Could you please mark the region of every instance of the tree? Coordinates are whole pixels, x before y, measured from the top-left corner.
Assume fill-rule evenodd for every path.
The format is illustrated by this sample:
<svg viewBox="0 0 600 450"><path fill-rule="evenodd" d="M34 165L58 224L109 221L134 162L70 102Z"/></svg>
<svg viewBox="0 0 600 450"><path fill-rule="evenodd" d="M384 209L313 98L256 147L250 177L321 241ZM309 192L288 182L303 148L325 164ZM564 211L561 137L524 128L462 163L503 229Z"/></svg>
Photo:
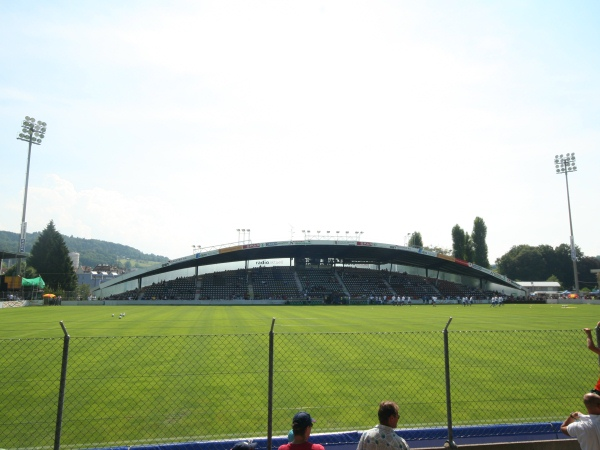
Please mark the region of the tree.
<svg viewBox="0 0 600 450"><path fill-rule="evenodd" d="M20 273L22 277L27 279L36 278L38 275L34 267L26 266L25 260L21 264L21 269ZM17 264L14 265L7 269L5 273L6 276L17 276Z"/></svg>
<svg viewBox="0 0 600 450"><path fill-rule="evenodd" d="M581 257L577 263L579 280L580 286L590 288L590 290L594 290L598 284L596 274L591 272L591 270L596 269L600 269L600 260L594 257Z"/></svg>
<svg viewBox="0 0 600 450"><path fill-rule="evenodd" d="M408 246L411 247L415 247L422 248L423 246L423 241L420 232L414 232L412 233L410 238L408 242Z"/></svg>
<svg viewBox="0 0 600 450"><path fill-rule="evenodd" d="M491 267L488 260L488 249L486 241L487 231L487 227L482 218L476 217L474 221L473 230L471 236L474 252L472 261L476 264L483 267L487 268Z"/></svg>
<svg viewBox="0 0 600 450"><path fill-rule="evenodd" d="M545 280L555 273L560 280L560 275L550 268L548 264L547 257L542 249L526 245L513 246L505 255L496 260L499 272L514 280L528 281Z"/></svg>
<svg viewBox="0 0 600 450"><path fill-rule="evenodd" d="M525 281L546 280L553 276L565 289L572 289L574 285L573 262L571 258L570 244L562 244L554 248L548 245L542 245L535 247L525 245L513 246L508 253L496 260L499 272L512 279ZM593 275L589 272L594 268L600 267L600 262L595 258L584 257L580 249L576 246L576 255L578 262L578 277L583 284L594 283Z"/></svg>
<svg viewBox="0 0 600 450"><path fill-rule="evenodd" d="M466 261L471 261L472 263L474 256L474 248L472 239L469 233L465 233L464 248L464 255L462 259Z"/></svg>
<svg viewBox="0 0 600 450"><path fill-rule="evenodd" d="M91 294L91 288L88 284L82 283L77 288L77 293L81 300L87 300L88 298Z"/></svg>
<svg viewBox="0 0 600 450"><path fill-rule="evenodd" d="M551 275L546 281L551 282L558 282L560 285L560 281L555 275ZM562 285L561 288L562 290Z"/></svg>
<svg viewBox="0 0 600 450"><path fill-rule="evenodd" d="M457 224L452 229L452 254L455 258L464 259L465 257L465 233L463 229Z"/></svg>
<svg viewBox="0 0 600 450"><path fill-rule="evenodd" d="M554 249L554 257L553 264L554 268L553 273L561 280L562 284L566 289L571 290L575 288L575 283L573 269L573 261L571 257L571 249L569 244L562 244ZM580 260L583 256L579 247L575 246L575 251L577 260ZM581 272L578 267L578 273L582 273Z"/></svg>
<svg viewBox="0 0 600 450"><path fill-rule="evenodd" d="M424 246L423 248L426 250L441 254L450 256L451 254L452 256L452 250L450 249L437 246Z"/></svg>
<svg viewBox="0 0 600 450"><path fill-rule="evenodd" d="M35 268L46 284L48 288L55 290L60 289L67 291L74 291L77 285L77 278L73 268L72 262L68 254L69 252L62 236L56 229L52 219L47 226L38 237L32 247L30 255L27 259L27 264Z"/></svg>

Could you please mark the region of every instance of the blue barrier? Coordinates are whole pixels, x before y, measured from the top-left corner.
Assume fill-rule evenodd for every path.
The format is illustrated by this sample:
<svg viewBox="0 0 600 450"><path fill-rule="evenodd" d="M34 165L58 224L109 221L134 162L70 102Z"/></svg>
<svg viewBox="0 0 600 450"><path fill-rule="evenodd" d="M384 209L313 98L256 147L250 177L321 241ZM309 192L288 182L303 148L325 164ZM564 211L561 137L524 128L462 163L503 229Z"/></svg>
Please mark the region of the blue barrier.
<svg viewBox="0 0 600 450"><path fill-rule="evenodd" d="M568 439L560 430L561 422L546 422L544 423L517 424L453 427L453 433L454 440L458 445L479 444L486 444L502 442L515 442ZM95 450L230 450L235 443L239 442L244 439L211 441L179 443L113 447ZM447 428L435 428L401 429L396 432L405 439L411 448L436 447L442 447L447 439ZM322 444L328 450L355 450L361 435L362 431L321 434L311 434L311 442ZM272 448L276 449L281 445L287 443L287 437L272 437ZM254 438L253 442L257 443L257 450L266 449L267 438Z"/></svg>

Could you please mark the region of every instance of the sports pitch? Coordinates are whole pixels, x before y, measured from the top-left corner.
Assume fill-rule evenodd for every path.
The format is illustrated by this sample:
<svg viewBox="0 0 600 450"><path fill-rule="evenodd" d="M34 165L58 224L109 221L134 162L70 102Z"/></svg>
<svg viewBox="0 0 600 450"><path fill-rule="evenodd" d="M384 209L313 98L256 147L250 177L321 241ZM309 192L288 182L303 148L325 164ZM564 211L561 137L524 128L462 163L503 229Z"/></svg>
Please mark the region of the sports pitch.
<svg viewBox="0 0 600 450"><path fill-rule="evenodd" d="M10 424L37 422L36 431L51 440L56 412L56 392L63 333L59 324L62 320L71 338L63 444L72 448L104 447L106 443L172 442L265 436L269 333L275 317L273 434L286 435L292 414L299 409L306 409L319 419L314 432L361 430L376 423L376 404L383 399L395 399L402 408L400 428L441 426L445 423L444 328L452 316L449 332L454 425L470 425L559 421L568 412L581 408L581 395L595 383L598 372L597 357L586 348L583 327L594 327L600 312L595 305L508 305L502 306L413 305L409 306L124 306L32 307L0 310L0 337L4 351L0 357L0 379L4 380L3 418L0 422L0 441L6 447L42 447L49 444L36 438L29 428L21 430ZM25 411L24 405L33 405L34 409Z"/></svg>
<svg viewBox="0 0 600 450"><path fill-rule="evenodd" d="M175 335L268 333L275 317L275 333L389 332L442 331L452 316L449 331L555 330L571 330L594 326L600 318L600 312L595 305L520 305L510 304L494 308L484 304L467 307L456 305L440 305L436 306L416 304L412 306L371 305L349 306L124 306L37 307L0 309L0 338L63 337L63 332L59 324L62 320L71 336L164 336ZM573 346L584 344L583 332L581 342L573 342ZM119 319L120 313L125 313L125 318Z"/></svg>

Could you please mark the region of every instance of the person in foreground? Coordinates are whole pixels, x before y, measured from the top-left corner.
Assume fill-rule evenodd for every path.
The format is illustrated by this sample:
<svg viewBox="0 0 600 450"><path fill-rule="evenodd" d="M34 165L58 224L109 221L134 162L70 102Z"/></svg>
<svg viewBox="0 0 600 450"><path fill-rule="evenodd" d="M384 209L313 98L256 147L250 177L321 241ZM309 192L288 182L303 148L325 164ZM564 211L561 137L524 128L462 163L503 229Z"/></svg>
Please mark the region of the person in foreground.
<svg viewBox="0 0 600 450"><path fill-rule="evenodd" d="M292 424L293 435L294 437L292 441L279 447L278 450L326 450L322 445L309 442L309 439L314 421L308 413L304 412L299 412L294 416Z"/></svg>
<svg viewBox="0 0 600 450"><path fill-rule="evenodd" d="M561 426L561 430L565 435L577 438L582 450L600 450L600 395L593 393L588 393L583 396L583 401L587 411L588 415L583 414L577 411L570 414Z"/></svg>
<svg viewBox="0 0 600 450"><path fill-rule="evenodd" d="M587 337L587 347L593 352L599 355L600 355L600 350L594 343L592 335L592 330L589 328L584 328L584 331ZM600 379L598 379L597 383L591 391L593 393L600 395ZM600 323L599 321L596 328L600 328Z"/></svg>
<svg viewBox="0 0 600 450"><path fill-rule="evenodd" d="M379 424L373 428L364 432L361 437L358 444L357 450L410 450L408 445L404 439L397 435L395 431L399 418L399 407L395 402L389 401L384 401L380 403L378 412Z"/></svg>

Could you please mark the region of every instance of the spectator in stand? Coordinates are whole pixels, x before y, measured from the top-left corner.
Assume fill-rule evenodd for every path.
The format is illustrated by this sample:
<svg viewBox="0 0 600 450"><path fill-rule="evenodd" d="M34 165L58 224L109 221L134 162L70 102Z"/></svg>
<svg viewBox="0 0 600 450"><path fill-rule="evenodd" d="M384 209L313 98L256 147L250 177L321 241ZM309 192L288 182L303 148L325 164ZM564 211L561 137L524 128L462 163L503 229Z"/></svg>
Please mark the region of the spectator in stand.
<svg viewBox="0 0 600 450"><path fill-rule="evenodd" d="M373 428L363 433L358 444L357 450L409 450L409 447L405 440L398 435L395 431L399 418L399 407L395 402L389 401L384 401L380 403L378 413L379 424Z"/></svg>
<svg viewBox="0 0 600 450"><path fill-rule="evenodd" d="M293 441L280 446L277 450L326 450L322 445L309 442L309 439L314 421L307 412L298 412L293 418L292 426L293 436L294 436Z"/></svg>

